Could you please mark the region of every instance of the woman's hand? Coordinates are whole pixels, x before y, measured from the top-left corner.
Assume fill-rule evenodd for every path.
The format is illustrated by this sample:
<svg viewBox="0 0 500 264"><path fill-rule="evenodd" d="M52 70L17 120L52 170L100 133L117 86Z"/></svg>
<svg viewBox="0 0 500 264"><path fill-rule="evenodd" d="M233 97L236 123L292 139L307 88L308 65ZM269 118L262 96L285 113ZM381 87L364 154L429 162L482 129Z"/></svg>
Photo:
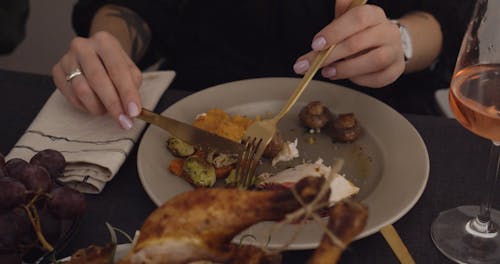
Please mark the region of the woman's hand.
<svg viewBox="0 0 500 264"><path fill-rule="evenodd" d="M133 124L131 117L137 116L141 108L141 103L138 91L142 81L142 74L123 49L119 41L112 35L104 31L100 31L87 38L76 37L72 41L68 50L52 69L53 78L57 87L72 104L83 111L98 115L108 113L125 129L130 129ZM77 69L84 73L76 76L68 81L66 77Z"/></svg>
<svg viewBox="0 0 500 264"><path fill-rule="evenodd" d="M311 45L312 51L300 57L294 65L294 71L299 74L305 73L319 51L326 49L332 45L336 46L322 65L321 75L331 80L342 79L348 79L360 85L375 88L384 86L393 82L403 73L405 66L403 51L398 27L389 20L381 8L373 5L360 6L344 12L350 4L351 0L336 0L336 18L315 36Z"/></svg>

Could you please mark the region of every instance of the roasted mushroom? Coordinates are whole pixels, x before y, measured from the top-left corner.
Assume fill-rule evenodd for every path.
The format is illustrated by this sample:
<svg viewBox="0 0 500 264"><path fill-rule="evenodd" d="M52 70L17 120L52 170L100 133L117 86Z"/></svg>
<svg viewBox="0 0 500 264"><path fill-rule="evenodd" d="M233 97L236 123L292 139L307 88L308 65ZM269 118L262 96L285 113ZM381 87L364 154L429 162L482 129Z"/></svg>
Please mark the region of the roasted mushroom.
<svg viewBox="0 0 500 264"><path fill-rule="evenodd" d="M299 114L299 118L302 124L303 125L308 128L318 130L324 127L332 118L332 114L329 109L325 106L319 101L313 101L308 104L303 108L301 110Z"/></svg>
<svg viewBox="0 0 500 264"><path fill-rule="evenodd" d="M272 159L280 152L283 147L284 141L279 131L277 131L274 135L270 142L267 146L263 153L263 157L267 158Z"/></svg>
<svg viewBox="0 0 500 264"><path fill-rule="evenodd" d="M347 113L343 114L339 114L337 118L332 122L330 134L334 141L338 142L342 142L346 143L355 141L359 137L361 133L361 128L353 113Z"/></svg>

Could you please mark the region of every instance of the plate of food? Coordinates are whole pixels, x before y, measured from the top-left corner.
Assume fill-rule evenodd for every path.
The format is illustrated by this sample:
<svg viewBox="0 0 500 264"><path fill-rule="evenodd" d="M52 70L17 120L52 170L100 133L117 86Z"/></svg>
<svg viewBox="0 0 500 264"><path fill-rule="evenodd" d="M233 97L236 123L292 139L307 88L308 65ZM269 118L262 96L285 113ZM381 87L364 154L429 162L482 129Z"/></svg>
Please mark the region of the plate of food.
<svg viewBox="0 0 500 264"><path fill-rule="evenodd" d="M357 238L361 238L379 231L381 227L394 223L411 209L420 197L426 185L429 172L429 159L425 144L416 130L403 116L385 104L365 94L331 83L313 80L294 106L278 125L283 141L283 146L290 146L292 157L278 159L273 162L269 159L264 159L262 164L258 169L258 173L272 179L284 171L301 171L296 168L309 164L337 171L350 191L346 193L367 206L369 211L368 221L364 230ZM214 86L193 94L179 101L168 108L162 114L190 124L202 119L215 110L236 119L238 123L272 116L280 110L300 80L295 78L260 78L232 82ZM149 126L143 136L139 146L137 159L139 176L145 190L152 200L159 206L176 195L194 189L193 184L184 177L177 176L168 168L177 157L167 149L167 142L171 136L163 130L154 126ZM243 231L235 240L250 244L264 241L268 247L278 248L286 244L288 249L309 249L317 247L323 233L321 228L315 221L305 221L304 224L288 224L271 233L274 222L261 222ZM340 140L338 133L327 127L313 130L305 125L300 113L314 102L320 102L333 119L338 120L342 117L355 117L357 137ZM225 135L230 137L241 132L230 124L226 129ZM287 179L276 182L286 185ZM330 120L327 124L333 123L328 127L334 127L334 121ZM217 119L217 114L208 116ZM289 243L293 234L293 242Z"/></svg>

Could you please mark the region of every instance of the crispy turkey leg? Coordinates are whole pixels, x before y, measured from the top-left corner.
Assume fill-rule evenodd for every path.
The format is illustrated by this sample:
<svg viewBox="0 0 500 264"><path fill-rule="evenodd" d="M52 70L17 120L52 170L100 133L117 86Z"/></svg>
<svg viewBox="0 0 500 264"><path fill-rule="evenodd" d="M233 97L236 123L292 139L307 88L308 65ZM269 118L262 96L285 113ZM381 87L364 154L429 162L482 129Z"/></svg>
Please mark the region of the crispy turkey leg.
<svg viewBox="0 0 500 264"><path fill-rule="evenodd" d="M207 260L224 263L232 258L232 252L229 247L230 243L234 236L250 226L261 221L274 220L279 220L289 213L301 207L290 190L249 191L234 189L197 189L192 191L183 193L171 199L157 209L147 218L142 227L139 239L131 252L120 263L187 263L199 260ZM296 190L299 196L307 203L313 200L324 182L324 178L308 177L297 183Z"/></svg>
<svg viewBox="0 0 500 264"><path fill-rule="evenodd" d="M280 253L270 253L266 252L260 248L255 246L249 245L241 245L231 244L233 251L232 258L227 262L230 264L282 264L282 257Z"/></svg>
<svg viewBox="0 0 500 264"><path fill-rule="evenodd" d="M365 206L353 200L343 201L338 202L329 209L329 216L328 229L347 246L359 234L360 234L365 227L368 215L368 211ZM325 233L319 246L315 251L312 257L308 260L307 264L314 264L337 263L344 249L338 247Z"/></svg>

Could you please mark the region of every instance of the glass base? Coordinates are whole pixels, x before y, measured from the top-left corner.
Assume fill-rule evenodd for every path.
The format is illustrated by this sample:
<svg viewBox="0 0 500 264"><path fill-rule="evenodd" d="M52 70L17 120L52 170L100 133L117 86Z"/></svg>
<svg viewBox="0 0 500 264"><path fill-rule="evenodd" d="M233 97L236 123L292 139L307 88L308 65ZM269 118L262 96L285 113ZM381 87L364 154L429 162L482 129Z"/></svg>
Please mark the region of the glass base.
<svg viewBox="0 0 500 264"><path fill-rule="evenodd" d="M474 227L471 227L471 220L475 219L479 211L479 206L462 206L442 212L441 212L431 225L431 236L434 243L439 250L446 256L452 260L461 263L479 264L500 263L500 235L497 223L500 221L500 212L491 208L490 214L494 225L491 229L496 230L495 232L484 235L477 231L474 231Z"/></svg>

